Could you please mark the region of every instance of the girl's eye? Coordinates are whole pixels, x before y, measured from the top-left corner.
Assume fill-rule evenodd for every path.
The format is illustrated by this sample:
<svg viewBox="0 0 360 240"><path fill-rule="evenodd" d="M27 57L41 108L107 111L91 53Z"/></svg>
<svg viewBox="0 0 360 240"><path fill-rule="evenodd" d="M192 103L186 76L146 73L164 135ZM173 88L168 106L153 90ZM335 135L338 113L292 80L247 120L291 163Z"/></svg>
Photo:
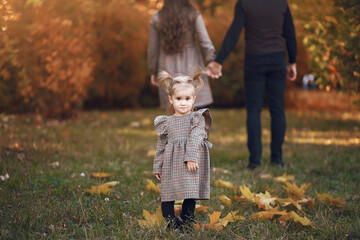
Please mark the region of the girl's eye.
<svg viewBox="0 0 360 240"><path fill-rule="evenodd" d="M179 97L176 98L177 100L181 100L181 98Z"/></svg>
<svg viewBox="0 0 360 240"><path fill-rule="evenodd" d="M190 100L190 97L187 97L186 100Z"/></svg>

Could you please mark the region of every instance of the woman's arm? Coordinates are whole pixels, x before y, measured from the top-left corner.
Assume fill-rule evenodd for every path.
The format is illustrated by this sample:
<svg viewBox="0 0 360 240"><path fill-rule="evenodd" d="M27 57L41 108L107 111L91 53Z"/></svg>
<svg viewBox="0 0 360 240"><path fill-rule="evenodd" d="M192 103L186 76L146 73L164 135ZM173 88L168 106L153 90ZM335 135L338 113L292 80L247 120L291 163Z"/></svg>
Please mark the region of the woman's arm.
<svg viewBox="0 0 360 240"><path fill-rule="evenodd" d="M149 36L147 53L147 57L149 70L152 75L156 75L158 70L159 49L159 39L158 32L156 28L155 23L156 14L154 14L151 20L149 27Z"/></svg>
<svg viewBox="0 0 360 240"><path fill-rule="evenodd" d="M203 20L200 14L197 17L195 24L195 29L201 46L204 54L206 63L208 63L214 60L215 58L215 49L209 36L205 25Z"/></svg>

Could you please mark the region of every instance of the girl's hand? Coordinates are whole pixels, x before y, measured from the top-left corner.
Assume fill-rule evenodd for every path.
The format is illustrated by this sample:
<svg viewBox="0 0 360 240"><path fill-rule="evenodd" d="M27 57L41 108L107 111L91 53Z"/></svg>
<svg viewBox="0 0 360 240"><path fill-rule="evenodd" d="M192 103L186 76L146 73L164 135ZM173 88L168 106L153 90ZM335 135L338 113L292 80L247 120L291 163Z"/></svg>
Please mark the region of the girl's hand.
<svg viewBox="0 0 360 240"><path fill-rule="evenodd" d="M155 175L157 179L161 181L161 173L159 173Z"/></svg>
<svg viewBox="0 0 360 240"><path fill-rule="evenodd" d="M195 173L199 167L197 162L191 161L187 161L187 165L188 169L190 172Z"/></svg>

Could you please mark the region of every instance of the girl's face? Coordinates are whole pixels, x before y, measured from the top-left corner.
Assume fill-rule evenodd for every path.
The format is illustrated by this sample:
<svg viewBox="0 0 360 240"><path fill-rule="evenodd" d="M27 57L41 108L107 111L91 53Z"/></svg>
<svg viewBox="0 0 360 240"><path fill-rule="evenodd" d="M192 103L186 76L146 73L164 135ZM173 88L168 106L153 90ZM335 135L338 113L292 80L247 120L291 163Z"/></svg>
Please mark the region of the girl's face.
<svg viewBox="0 0 360 240"><path fill-rule="evenodd" d="M189 113L193 110L193 106L196 98L195 93L195 89L191 88L179 88L175 90L173 95L168 97L170 102L173 106L175 111L175 115L179 115L180 116L185 115Z"/></svg>

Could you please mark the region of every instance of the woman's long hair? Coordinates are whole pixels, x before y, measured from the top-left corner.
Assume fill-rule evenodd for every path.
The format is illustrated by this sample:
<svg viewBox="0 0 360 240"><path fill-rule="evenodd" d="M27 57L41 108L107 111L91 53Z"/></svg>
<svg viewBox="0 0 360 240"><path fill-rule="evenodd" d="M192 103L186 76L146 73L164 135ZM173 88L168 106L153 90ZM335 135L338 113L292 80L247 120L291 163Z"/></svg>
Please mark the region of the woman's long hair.
<svg viewBox="0 0 360 240"><path fill-rule="evenodd" d="M161 42L160 44L167 54L172 54L181 52L184 46L185 42L185 36L189 33L193 33L194 31L195 21L198 13L194 6L191 4L190 0L164 0L164 5L159 11L159 16L160 20L159 29Z"/></svg>

